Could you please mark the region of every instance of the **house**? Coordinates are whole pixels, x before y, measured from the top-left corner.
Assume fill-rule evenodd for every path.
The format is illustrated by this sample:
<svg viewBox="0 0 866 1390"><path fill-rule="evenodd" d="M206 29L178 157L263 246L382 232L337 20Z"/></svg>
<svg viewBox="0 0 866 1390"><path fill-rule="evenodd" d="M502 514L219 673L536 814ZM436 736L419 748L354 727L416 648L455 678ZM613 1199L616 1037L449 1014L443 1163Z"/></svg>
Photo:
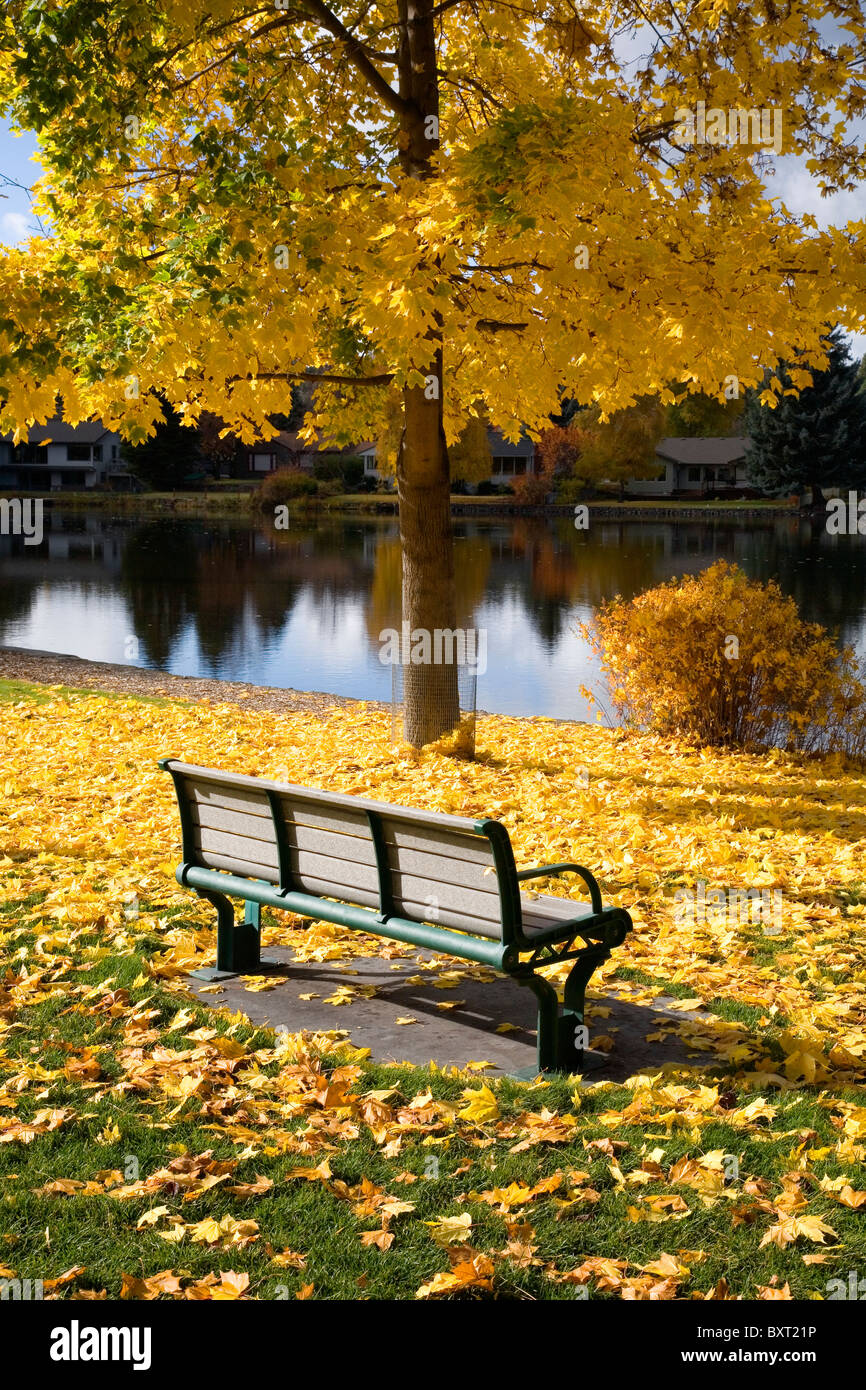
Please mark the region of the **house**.
<svg viewBox="0 0 866 1390"><path fill-rule="evenodd" d="M625 486L626 495L644 497L701 495L740 491L750 487L745 460L750 441L747 436L732 437L683 438L671 437L661 440L656 450L660 476L653 479L630 479Z"/></svg>
<svg viewBox="0 0 866 1390"><path fill-rule="evenodd" d="M248 451L248 472L255 474L267 474L281 468L300 468L310 472L315 451L313 447L300 439L296 431L281 430L272 440L258 443Z"/></svg>
<svg viewBox="0 0 866 1390"><path fill-rule="evenodd" d="M535 472L535 447L532 441L523 434L515 444L508 441L498 430L491 428L488 431L488 442L492 459L492 470L490 482L496 484L510 484L517 477Z"/></svg>
<svg viewBox="0 0 866 1390"><path fill-rule="evenodd" d="M301 439L297 431L282 430L274 439L258 443L248 450L248 471L255 475L262 475L284 468L294 468L310 473L317 459L323 457L348 456L357 457L364 446L350 446L328 445L327 441L321 438L313 444Z"/></svg>
<svg viewBox="0 0 866 1390"><path fill-rule="evenodd" d="M123 487L130 476L120 458L121 436L104 428L101 421L86 422L74 426L56 418L30 428L27 442L14 443L12 433L0 436L0 490L41 491L82 490L98 487Z"/></svg>
<svg viewBox="0 0 866 1390"><path fill-rule="evenodd" d="M491 456L491 473L488 482L500 486L512 483L516 477L535 472L535 450L533 442L524 435L515 443L510 443L497 429L489 428L488 433L488 444ZM363 459L365 477L380 479L377 461L377 442L367 441L356 446L352 451Z"/></svg>
<svg viewBox="0 0 866 1390"><path fill-rule="evenodd" d="M364 467L364 479L378 479L377 456L377 445L375 441L365 441L357 446L356 453L362 460Z"/></svg>

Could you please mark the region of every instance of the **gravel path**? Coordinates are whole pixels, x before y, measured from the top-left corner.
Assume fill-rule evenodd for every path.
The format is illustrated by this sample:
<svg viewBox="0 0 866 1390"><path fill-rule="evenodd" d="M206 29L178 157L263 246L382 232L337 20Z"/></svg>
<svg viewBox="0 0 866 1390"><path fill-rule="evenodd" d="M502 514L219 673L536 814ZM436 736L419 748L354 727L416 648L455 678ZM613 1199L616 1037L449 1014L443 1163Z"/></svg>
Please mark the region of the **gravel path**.
<svg viewBox="0 0 866 1390"><path fill-rule="evenodd" d="M75 656L11 647L0 647L0 678L140 695L160 696L197 702L238 703L245 707L278 712L298 710L320 713L335 707L352 707L363 703L374 708L386 708L381 703L370 701L364 702L321 692L311 692L265 687L245 683L206 678L180 676L158 671L118 664L93 662Z"/></svg>

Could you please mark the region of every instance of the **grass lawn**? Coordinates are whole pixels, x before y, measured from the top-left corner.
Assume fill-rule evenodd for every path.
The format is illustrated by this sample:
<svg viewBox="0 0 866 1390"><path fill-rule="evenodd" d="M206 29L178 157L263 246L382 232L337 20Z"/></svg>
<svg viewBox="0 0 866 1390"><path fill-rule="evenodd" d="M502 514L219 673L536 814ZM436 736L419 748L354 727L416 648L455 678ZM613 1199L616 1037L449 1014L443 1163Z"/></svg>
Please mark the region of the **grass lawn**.
<svg viewBox="0 0 866 1390"><path fill-rule="evenodd" d="M866 776L833 760L714 753L584 725L491 717L480 721L476 763L389 748L389 717L375 711L275 714L3 682L0 686L3 826L0 857L0 1277L44 1280L46 1296L70 1298L543 1298L827 1298L827 1282L864 1267L866 909ZM582 1088L566 1078L536 1085L485 1079L483 1063L462 1073L376 1065L345 1041L352 1005L336 1009L332 1034L281 1036L192 998L184 974L213 955L212 909L173 882L180 837L171 781L154 767L161 754L468 815L493 814L506 822L522 864L577 858L597 872L606 899L629 907L636 929L603 972L682 999L682 1033L694 1047L694 1066L664 1073L654 1067L651 1033L641 1076ZM782 890L782 931L767 935L760 923L675 921L673 891L697 884ZM358 934L265 912L266 936L319 959L360 950ZM710 1023L694 1018L696 999L708 1007ZM443 957L442 971L473 969Z"/></svg>

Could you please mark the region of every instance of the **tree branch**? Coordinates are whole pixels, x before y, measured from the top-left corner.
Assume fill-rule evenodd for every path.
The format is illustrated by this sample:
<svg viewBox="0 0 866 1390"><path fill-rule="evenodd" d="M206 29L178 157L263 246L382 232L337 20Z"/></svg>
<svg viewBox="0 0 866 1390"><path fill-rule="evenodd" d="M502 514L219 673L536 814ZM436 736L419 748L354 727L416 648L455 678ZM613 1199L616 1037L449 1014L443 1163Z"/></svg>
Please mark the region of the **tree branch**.
<svg viewBox="0 0 866 1390"><path fill-rule="evenodd" d="M480 319L476 321L476 328L483 331L524 331L530 324L523 322L509 322L486 319Z"/></svg>
<svg viewBox="0 0 866 1390"><path fill-rule="evenodd" d="M342 384L358 386L379 386L389 384L393 379L393 373L383 373L365 377L352 377L340 374L309 371L297 372L287 371L285 372L262 372L233 376L225 379L229 382L283 380L287 381L302 380L320 383Z"/></svg>
<svg viewBox="0 0 866 1390"><path fill-rule="evenodd" d="M370 59L361 40L347 30L339 19L322 0L305 0L307 9L323 27L344 45L348 58L378 96L397 114L404 115L414 111L414 104L404 99L390 84Z"/></svg>

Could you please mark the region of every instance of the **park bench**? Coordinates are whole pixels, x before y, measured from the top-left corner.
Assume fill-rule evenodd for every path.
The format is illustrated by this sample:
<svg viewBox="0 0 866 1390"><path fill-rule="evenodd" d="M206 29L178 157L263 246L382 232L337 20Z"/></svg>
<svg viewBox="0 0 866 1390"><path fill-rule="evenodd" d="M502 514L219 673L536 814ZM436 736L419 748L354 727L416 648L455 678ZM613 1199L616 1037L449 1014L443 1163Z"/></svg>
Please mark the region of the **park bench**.
<svg viewBox="0 0 866 1390"><path fill-rule="evenodd" d="M260 935L262 905L482 963L530 987L536 998L538 1071L580 1071L585 1040L584 996L591 974L624 939L632 924L624 908L604 908L598 883L586 868L569 862L517 871L508 831L498 820L464 818L231 773L164 758L158 764L173 777L180 814L183 859L175 878L217 908L217 970L192 972L210 979L229 973L252 973L261 968ZM568 872L577 874L588 888L590 904L520 891L522 882ZM565 959L574 963L565 983L562 1010L553 985L536 972L542 967ZM245 901L244 922L236 922L231 897Z"/></svg>

